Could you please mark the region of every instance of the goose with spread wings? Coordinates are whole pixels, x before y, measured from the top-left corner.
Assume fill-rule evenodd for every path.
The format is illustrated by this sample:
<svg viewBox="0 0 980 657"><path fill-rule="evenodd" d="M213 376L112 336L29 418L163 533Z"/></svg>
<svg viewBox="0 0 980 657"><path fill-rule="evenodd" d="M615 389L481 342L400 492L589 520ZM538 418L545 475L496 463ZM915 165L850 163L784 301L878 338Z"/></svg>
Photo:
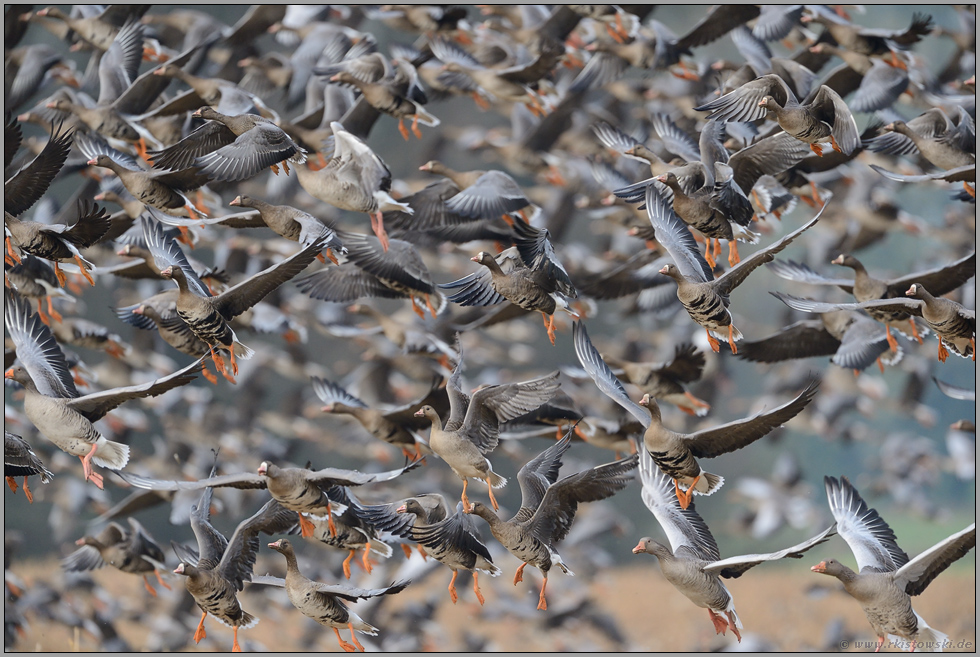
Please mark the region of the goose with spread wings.
<svg viewBox="0 0 980 657"><path fill-rule="evenodd" d="M497 447L499 436L499 424L518 417L539 407L552 398L559 389L558 372L525 382L485 386L478 390L470 397L461 390L461 361L457 365L447 385L450 403L450 417L444 426L439 415L431 405L423 405L414 415L427 418L432 424L428 445L434 453L447 462L457 476L464 481L461 497L466 511L470 510L470 503L466 494L469 478L484 480L488 485L490 499L494 509L498 508L492 488L505 486L508 480L495 472L486 456Z"/></svg>
<svg viewBox="0 0 980 657"><path fill-rule="evenodd" d="M200 366L199 360L168 376L146 383L96 392L81 397L76 388L64 354L49 328L32 312L28 302L8 289L5 293L5 326L15 345L20 364L9 368L4 375L5 379L11 379L25 387L24 412L42 435L64 451L81 459L86 480L90 480L101 489L103 485L103 476L93 471L91 463L116 470L124 468L129 459L129 445L107 440L93 424L127 400L155 396L193 381Z"/></svg>
<svg viewBox="0 0 980 657"><path fill-rule="evenodd" d="M604 393L634 416L644 427L644 447L660 468L673 479L676 496L682 507L687 508L694 493L709 495L716 491L724 481L723 477L702 471L697 458L710 458L746 447L799 414L816 397L817 383L811 383L794 399L771 411L690 434L678 433L663 427L659 405L646 393L637 405L629 398L620 382L592 344L584 325L578 322L572 327L576 353L583 367ZM680 489L681 484L688 486L686 492Z"/></svg>
<svg viewBox="0 0 980 657"><path fill-rule="evenodd" d="M875 652L884 644L886 636L911 641L910 652L919 644L926 650L941 651L948 636L930 627L912 607L910 596L921 594L932 581L953 563L967 554L977 544L975 523L943 540L912 559L899 547L895 533L875 509L870 508L847 478L824 477L829 506L836 520L839 533L854 554L858 567L857 573L834 559L827 559L812 567L811 571L836 577L847 592L859 602L878 639Z"/></svg>
<svg viewBox="0 0 980 657"><path fill-rule="evenodd" d="M193 638L196 644L206 637L204 623L209 613L226 626L232 627L234 635L232 652L242 652L237 638L239 628L249 629L259 622L258 618L243 610L236 593L244 589L244 582L250 582L259 546L258 533L281 534L295 531L295 516L274 500L269 500L259 511L239 524L229 541L210 524L210 508L212 489L207 487L198 504L192 507L190 522L198 543L197 549L171 543L181 561L173 572L185 577L185 587L203 613Z"/></svg>
<svg viewBox="0 0 980 657"><path fill-rule="evenodd" d="M769 246L756 252L714 280L712 271L698 249L693 237L687 227L666 202L651 186L646 190L646 210L659 240L674 262L663 267L659 272L677 281L677 297L695 322L705 328L711 348L716 352L721 349L717 338L727 341L733 354L737 353L735 342L743 337L734 326L729 306L729 294L759 266L774 259L775 255L787 247L801 234L816 224L826 208L826 203L814 218Z"/></svg>
<svg viewBox="0 0 980 657"><path fill-rule="evenodd" d="M656 464L652 458L641 450L639 457L639 468L642 484L642 499L659 523L669 543L669 548L650 537L641 538L632 550L633 554L648 553L657 557L665 578L680 592L698 607L706 608L717 634L724 634L729 627L740 643L742 624L735 609L733 596L720 578L737 578L756 565L785 558L801 558L805 552L829 539L836 531L835 525L799 544L780 551L766 554L750 554L721 559L718 546L708 527L693 506L683 507L675 496L673 481Z"/></svg>
<svg viewBox="0 0 980 657"><path fill-rule="evenodd" d="M547 603L545 594L549 570L555 565L567 574L572 575L553 545L567 536L579 504L606 499L626 487L633 478L631 472L637 466L637 455L595 467L558 479L562 457L570 446L572 432L568 431L566 436L523 466L518 474L522 495L521 507L510 520L503 520L492 510L480 502L474 503L471 512L487 521L493 535L506 549L523 562L515 574L514 585L522 581L523 568L527 565L535 566L541 571L543 578L537 609L546 611Z"/></svg>
<svg viewBox="0 0 980 657"><path fill-rule="evenodd" d="M243 489L268 489L271 496L289 510L299 514L299 524L304 537L313 536L314 526L303 514L330 515L330 500L325 492L332 486L356 486L374 482L391 480L419 466L422 461L415 461L402 468L385 472L370 474L334 468L327 468L314 471L307 468L281 467L265 460L259 466L256 474L246 473L228 474L197 481L157 480L129 473L120 473L120 477L127 483L138 488L160 491L199 490L207 488L228 487ZM332 528L330 533L335 534L336 530Z"/></svg>
<svg viewBox="0 0 980 657"><path fill-rule="evenodd" d="M208 344L212 358L218 369L227 374L223 358L215 352L215 348L228 350L233 374L238 374L237 357L248 359L253 355L252 350L239 341L229 322L254 306L283 283L291 279L304 270L327 245L323 237L311 242L297 253L235 285L217 296L211 296L209 291L189 285L189 277L183 266L172 263L160 272L162 277L174 280L179 291L176 306L176 313L197 337Z"/></svg>

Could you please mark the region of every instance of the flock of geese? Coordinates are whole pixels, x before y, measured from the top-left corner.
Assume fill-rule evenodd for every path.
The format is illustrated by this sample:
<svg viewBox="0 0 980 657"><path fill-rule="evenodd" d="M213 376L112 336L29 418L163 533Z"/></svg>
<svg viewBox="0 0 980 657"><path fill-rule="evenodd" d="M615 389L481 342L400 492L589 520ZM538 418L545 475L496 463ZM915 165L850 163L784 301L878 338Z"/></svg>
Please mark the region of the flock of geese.
<svg viewBox="0 0 980 657"><path fill-rule="evenodd" d="M764 562L796 558L840 535L854 554L811 566L838 581L866 615L877 645L939 651L951 643L914 610L910 599L975 546L975 522L911 558L848 476L823 477L832 524L785 550L724 558L694 502L738 477L737 461L707 462L740 449L764 465L777 445L758 442L787 423L818 440L878 441L896 453L875 468L846 464L866 496L911 487L905 499L930 500L923 479L938 450L885 441L892 427L844 423L871 403L903 418L936 423L922 402L932 371L947 396L972 401L975 393L941 374L975 362L975 16L972 8L943 9L944 27L922 13L901 29L870 28L850 7L745 5L690 9L698 23L678 37L675 13L640 5L506 6L250 6L231 25L202 11L142 5L9 6L5 6L5 469L8 513L39 495L63 513L50 532L63 543L80 517L101 513L62 564L66 576L108 565L143 578L148 596L178 580L189 592L165 619L185 629L159 649L187 648L192 599L201 615L192 641L204 641L208 617L232 628L234 645L260 618L237 599L244 587L280 589L299 612L332 631L344 652L365 651L357 634L386 634L380 604L443 564L453 605L458 574L471 572L475 623L497 605L479 579L516 563L515 587L529 564L541 572L534 615L549 611L549 573L605 567L560 556L567 543L578 559L608 544L618 511L603 500L641 497L657 523L632 515L634 527L660 527L631 550L656 556L665 579L710 617L715 633L742 639L743 624L725 582ZM799 530L816 494L790 504L792 480L765 482L752 531L764 539L786 523ZM5 570L5 646L11 647L43 606L9 561L15 539L8 533ZM169 502L171 523L190 527L197 544L157 542L135 516ZM975 461L972 421L953 424L952 461ZM904 367L915 390L892 400L880 381ZM766 305L765 271L789 282L772 292L787 308ZM242 520L228 538L212 525L212 514ZM752 369L761 381L740 394L732 379ZM708 45L727 42L734 59L710 59ZM886 268L858 260L875 249L888 250ZM520 505L505 492L516 460ZM774 312L792 323L763 338ZM401 630L417 637L432 608ZM919 51L927 45L948 58L933 62ZM470 170L476 151L494 164ZM753 414L741 402L759 387ZM104 616L91 630L107 638ZM719 495L699 506L725 507Z"/></svg>

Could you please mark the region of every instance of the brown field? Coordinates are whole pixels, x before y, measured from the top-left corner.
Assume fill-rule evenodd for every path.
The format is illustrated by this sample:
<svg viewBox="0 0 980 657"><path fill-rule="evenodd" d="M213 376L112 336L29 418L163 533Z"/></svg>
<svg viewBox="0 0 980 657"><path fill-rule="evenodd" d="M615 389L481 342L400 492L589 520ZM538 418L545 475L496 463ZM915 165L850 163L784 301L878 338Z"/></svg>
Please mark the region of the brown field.
<svg viewBox="0 0 980 657"><path fill-rule="evenodd" d="M391 599L378 613L365 613L366 619L382 627L378 638L360 637L369 652L381 650L406 623L385 620L418 603L433 600L438 602L430 622L415 623L422 631L421 643L389 644L388 649L451 651L710 651L733 648L794 651L837 650L842 638L851 641L848 651L871 652L852 643L875 640L859 606L842 591L834 579L809 574L802 564L791 567L762 567L728 583L744 625L742 646L738 646L732 637L715 636L706 611L693 606L664 580L652 557L646 565L614 568L597 577L587 589L575 586L569 578L556 573L549 581L549 611L534 611L539 581L536 571L528 567L523 584L512 587L513 563L504 564L506 571L500 578L480 580L488 604L483 609L475 603L468 574L459 575L460 603L452 606L445 591L450 571L443 569ZM240 632L244 650L340 651L332 631L316 627L291 608L284 608L248 588L241 596L244 607L263 619L255 628ZM951 637L953 651L974 651L976 622L975 578L973 568L962 566L941 575L914 603L919 615ZM164 591L156 601L147 594L137 578L108 570L94 572L93 579L119 601L122 610L179 615L190 635L199 616L196 610L171 612L183 586L177 581L174 594ZM85 630L72 630L60 623L27 614L29 626L12 649L24 651L100 650L100 642ZM116 622L117 631L136 650L148 650L147 629L139 613L130 613L131 619ZM208 619L208 637L198 646L188 642L181 650L229 651L232 631ZM565 610L579 605L589 613L612 616L626 640L618 645L600 626L581 615L569 616L559 624ZM15 564L14 571L28 582L61 580L56 563ZM92 594L81 589L62 599L83 616L93 601ZM827 627L837 619L843 624L841 633L831 636Z"/></svg>

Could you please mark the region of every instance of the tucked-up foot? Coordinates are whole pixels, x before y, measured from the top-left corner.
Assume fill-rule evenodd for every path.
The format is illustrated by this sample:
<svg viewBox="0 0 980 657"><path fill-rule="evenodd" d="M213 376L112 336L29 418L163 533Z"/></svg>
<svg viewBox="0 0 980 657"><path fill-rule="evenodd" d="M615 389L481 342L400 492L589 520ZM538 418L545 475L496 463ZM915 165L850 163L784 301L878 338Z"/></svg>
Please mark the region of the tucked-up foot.
<svg viewBox="0 0 980 657"><path fill-rule="evenodd" d="M737 349L736 342L733 335L734 331L734 327L730 323L729 328L729 345L732 353L737 355Z"/></svg>
<svg viewBox="0 0 980 657"><path fill-rule="evenodd" d="M419 118L419 114L413 115L413 120L411 128L412 133L419 139L422 140L422 134L418 126Z"/></svg>
<svg viewBox="0 0 980 657"><path fill-rule="evenodd" d="M405 127L403 118L399 118L398 123L398 129L404 140L407 141L409 140L409 134L408 129Z"/></svg>
<svg viewBox="0 0 980 657"><path fill-rule="evenodd" d="M817 156L822 157L822 149L818 144L814 143L815 144L809 144L811 149Z"/></svg>

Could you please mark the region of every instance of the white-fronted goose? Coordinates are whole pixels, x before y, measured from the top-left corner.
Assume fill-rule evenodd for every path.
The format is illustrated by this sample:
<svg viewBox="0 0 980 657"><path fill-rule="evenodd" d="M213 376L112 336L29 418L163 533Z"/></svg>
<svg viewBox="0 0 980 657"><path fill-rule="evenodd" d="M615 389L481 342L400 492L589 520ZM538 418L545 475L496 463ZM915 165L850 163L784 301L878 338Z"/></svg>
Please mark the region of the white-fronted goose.
<svg viewBox="0 0 980 657"><path fill-rule="evenodd" d="M633 554L648 553L657 557L665 578L680 592L698 607L707 609L717 635L723 634L730 628L740 643L742 623L735 610L733 596L721 580L738 577L756 565L785 558L800 558L810 549L828 540L836 532L835 525L799 544L781 551L765 554L752 554L721 559L718 546L708 527L692 505L684 507L673 493L675 485L670 477L660 470L647 453L640 453L639 466L642 483L642 499L659 523L669 542L669 548L649 537L642 538L632 550Z"/></svg>
<svg viewBox="0 0 980 657"><path fill-rule="evenodd" d="M894 532L875 509L870 508L846 477L824 477L830 507L836 521L839 534L847 543L854 554L859 570L855 572L834 559L828 559L812 567L811 571L833 576L840 580L847 592L859 602L878 639L875 652L879 651L887 636L910 642L909 651L913 651L917 645L926 650L941 651L948 636L930 627L912 608L910 596L921 594L932 581L954 562L967 554L977 544L975 523L938 543L911 560L898 545Z"/></svg>
<svg viewBox="0 0 980 657"><path fill-rule="evenodd" d="M93 424L119 405L130 399L156 396L193 380L200 365L196 362L170 375L148 383L112 389L79 396L63 353L50 330L30 309L28 304L9 290L5 290L5 326L17 349L17 356L22 364L8 369L3 376L22 384L26 390L24 412L41 434L61 449L81 459L86 479L102 489L102 476L92 470L91 462L117 470L125 466L129 457L129 446L106 439Z"/></svg>
<svg viewBox="0 0 980 657"><path fill-rule="evenodd" d="M425 556L430 556L451 569L453 574L448 588L452 602L456 604L458 600L455 583L460 570L473 572L473 592L482 606L485 601L478 583L479 571L494 577L499 576L501 571L493 562L487 547L481 540L473 518L463 512L462 501L457 504L456 512L450 516L448 505L442 495L433 493L418 495L393 504L364 506L355 510L357 514L362 515L380 529L416 542L421 553ZM410 555L410 550L406 548L406 556Z"/></svg>
<svg viewBox="0 0 980 657"><path fill-rule="evenodd" d="M421 132L418 127L419 123L433 127L440 125L439 119L424 109L425 97L418 83L418 74L411 65L403 60L395 60L398 72L389 70L388 74L377 80L367 81L343 70L330 77L330 81L351 85L357 88L368 103L376 109L398 119L399 132L407 142L409 133L404 124L405 118L412 118L411 131L421 140Z"/></svg>
<svg viewBox="0 0 980 657"><path fill-rule="evenodd" d="M627 486L633 478L631 472L637 465L637 455L569 475L558 481L562 456L571 444L571 431L563 439L537 456L522 467L518 474L522 495L521 509L507 522L499 518L494 511L479 502L474 503L471 512L487 521L493 535L506 549L523 562L515 574L514 586L521 582L524 567L529 564L538 568L543 576L537 609L547 610L545 592L550 569L555 565L567 574L573 574L563 562L553 545L567 536L579 504L606 499Z"/></svg>
<svg viewBox="0 0 980 657"><path fill-rule="evenodd" d="M325 240L317 239L295 254L273 265L215 296L188 285L188 277L183 267L172 264L161 271L161 276L171 279L176 283L179 291L176 308L177 315L184 321L195 335L209 345L211 356L220 370L225 371L224 359L214 352L215 347L229 351L232 373L238 374L237 358L249 359L253 354L252 350L240 342L228 322L253 307L283 283L293 278L307 267L325 247Z"/></svg>
<svg viewBox="0 0 980 657"><path fill-rule="evenodd" d="M314 471L307 468L279 467L269 462L261 462L256 474L244 473L224 475L198 481L180 481L152 479L128 473L119 473L124 480L135 487L160 491L195 490L217 487L229 487L243 489L268 489L273 498L289 510L300 515L299 522L304 537L312 536L314 527L302 514L329 515L330 501L324 490L334 485L353 486L393 479L417 467L422 461L416 461L404 467L386 472L367 474L355 471L330 468Z"/></svg>
<svg viewBox="0 0 980 657"><path fill-rule="evenodd" d="M976 274L976 254L975 252L951 264L917 272L893 279L880 279L872 276L858 259L848 254L840 254L832 263L853 269L855 273L854 279L836 279L823 276L805 265L791 261L776 261L767 266L780 277L795 281L819 285L832 285L852 294L859 303L875 300L902 298L911 285L916 284L925 288L935 295L943 295L958 288ZM885 324L889 343L894 351L898 346L890 332L893 328L904 333L906 324L911 327L912 336L922 343L916 324L907 311L881 308L870 308L867 313L873 318Z"/></svg>
<svg viewBox="0 0 980 657"><path fill-rule="evenodd" d="M28 486L28 476L39 475L43 484L48 484L54 475L47 469L28 443L22 437L5 430L4 456L4 475L9 488L16 494L18 487L14 477L23 476L23 482L22 486L29 503L33 503L33 495Z"/></svg>
<svg viewBox="0 0 980 657"><path fill-rule="evenodd" d="M321 516L311 515L309 519L313 527L311 538L328 546L348 553L342 564L343 572L348 581L351 577L351 564L358 550L364 550L360 562L366 573L374 572L370 553L375 553L386 559L393 554L392 547L381 538L380 531L371 523L365 521L359 513L355 513L354 508L360 504L347 487L338 485L323 487L325 498L333 505L330 512ZM336 508L343 509L338 514Z"/></svg>
<svg viewBox="0 0 980 657"><path fill-rule="evenodd" d="M156 598L157 592L150 584L146 574L154 573L160 585L168 589L172 588L162 579L159 569L165 567L165 556L162 550L140 523L133 518L127 518L130 528L128 532L115 522L110 523L98 535L81 537L74 543L81 547L62 560L62 568L68 571L86 571L100 568L108 564L123 572L142 575L146 590Z"/></svg>
<svg viewBox="0 0 980 657"><path fill-rule="evenodd" d="M301 164L306 162L306 151L298 145L280 128L272 120L252 114L225 115L207 106L194 111L193 116L208 120L205 124L174 145L164 150L149 153L157 169L178 170L198 166L203 174L220 181L235 182L250 178L269 167L278 176L280 162L286 174L290 174L288 162Z"/></svg>
<svg viewBox="0 0 980 657"><path fill-rule="evenodd" d="M197 505L192 506L190 522L198 543L197 553L183 546L172 544L181 561L173 572L185 577L185 587L203 612L193 638L196 644L206 637L204 623L209 613L226 626L232 627L234 635L232 652L242 652L237 637L239 628L252 628L260 619L243 610L237 598L237 592L244 588L244 582L250 582L259 546L258 533L274 534L289 533L295 526L295 516L274 500L267 502L259 511L239 524L229 541L210 524L210 506L212 490L208 487Z"/></svg>
<svg viewBox="0 0 980 657"><path fill-rule="evenodd" d="M815 22L824 26L837 44L843 48L867 55L887 55L897 49L906 50L932 32L933 25L931 16L917 13L913 15L912 23L906 30L893 30L873 29L854 24L828 7L814 5L805 7L806 13L800 19L805 24Z"/></svg>
<svg viewBox="0 0 980 657"><path fill-rule="evenodd" d="M821 142L830 142L835 151L849 154L860 145L859 133L854 119L847 105L836 92L823 84L811 98L802 103L779 75L769 74L760 77L715 100L695 108L696 111L710 111L708 118L720 121L752 121L770 116L775 119L783 130L794 137L809 144L815 154L822 155Z"/></svg>
<svg viewBox="0 0 980 657"><path fill-rule="evenodd" d="M945 362L950 350L962 357L975 359L975 312L950 299L934 296L921 284L913 283L905 294L908 298L874 299L858 303L835 304L818 302L777 293L773 293L790 307L808 312L831 312L835 310L864 310L870 313L889 312L903 312L922 318L930 329L936 334L939 341L937 358L941 362Z"/></svg>
<svg viewBox="0 0 980 657"><path fill-rule="evenodd" d="M324 404L321 410L326 413L350 415L359 421L364 428L376 438L401 449L406 458L415 458L421 456L416 438L416 432L425 428L427 422L414 416L414 408L426 404L443 408L448 406L446 394L441 388L435 388L422 400L385 411L371 408L364 402L351 394L338 384L318 377L311 377L313 390Z"/></svg>
<svg viewBox="0 0 980 657"><path fill-rule="evenodd" d="M341 123L335 121L330 124L335 139L333 156L323 169L313 170L309 165L297 167L298 178L301 185L310 195L317 199L344 210L367 213L371 216L372 228L386 251L388 239L384 229L382 212L392 210L414 213L409 206L390 197L391 181L391 172L379 156L362 141L346 130Z"/></svg>
<svg viewBox="0 0 980 657"><path fill-rule="evenodd" d="M428 442L431 450L446 462L463 482L462 499L465 511L469 512L470 504L466 493L469 478L484 480L488 485L489 496L494 509L498 508L492 489L506 485L507 479L494 472L486 455L496 448L499 438L499 424L529 412L552 398L559 388L558 372L525 382L487 386L468 396L461 389L461 359L447 384L450 403L450 416L444 427L439 415L431 405L423 405L414 415L430 420L432 426Z"/></svg>
<svg viewBox="0 0 980 657"><path fill-rule="evenodd" d="M374 636L378 634L378 629L363 620L339 600L346 600L352 602L384 595L398 594L412 582L408 581L397 582L387 587L379 589L363 589L337 585L328 585L310 580L300 572L294 550L288 539L280 539L267 545L285 557L287 566L286 575L283 585L291 603L305 615L323 626L332 628L336 634L339 645L346 652L353 652L357 649L364 653L364 648L356 638L355 631ZM353 645L342 640L338 628L349 628ZM255 583L270 583L266 577Z"/></svg>
<svg viewBox="0 0 980 657"><path fill-rule="evenodd" d="M576 322L573 331L576 353L582 365L601 390L640 421L644 427L644 446L661 469L674 479L675 493L682 507L687 508L695 492L708 496L722 486L723 478L701 470L695 458L708 458L740 449L763 437L801 412L816 395L817 385L813 382L793 400L766 413L760 413L752 417L690 434L675 433L662 425L659 404L648 395L644 395L638 406L628 398L622 385L592 344L583 325ZM687 484L687 492L682 492L678 484ZM648 413L644 412L641 406L646 406Z"/></svg>
<svg viewBox="0 0 980 657"><path fill-rule="evenodd" d="M729 306L729 293L744 281L752 271L766 262L772 261L775 255L787 247L797 237L817 223L827 204L809 221L769 246L756 252L715 279L707 263L701 255L689 230L655 190L647 188L646 207L649 218L657 233L657 238L674 260L659 272L677 281L677 297L693 320L705 329L712 349L717 353L720 348L717 338L729 342L732 353L737 353L735 342L743 337L734 326Z"/></svg>
<svg viewBox="0 0 980 657"><path fill-rule="evenodd" d="M20 262L13 265L5 262L4 270L5 278L18 294L28 300L34 300L37 306L37 313L43 323L50 324L51 320L59 322L63 320L62 316L53 305L53 297L57 297L75 302L75 298L60 289L60 283L53 268L41 259L26 253L20 258ZM47 300L47 314L42 307L42 300Z"/></svg>
<svg viewBox="0 0 980 657"><path fill-rule="evenodd" d="M337 265L337 258L333 255L332 250L344 253L344 246L333 227L310 214L288 205L274 205L246 195L238 195L229 204L229 206L250 208L258 211L222 217L218 223L236 228L268 227L278 234L287 239L298 242L305 246L321 237L327 240L327 248L326 255ZM325 262L321 254L318 259Z"/></svg>
<svg viewBox="0 0 980 657"><path fill-rule="evenodd" d="M578 295L560 264L555 268L527 266L520 256L518 247L513 247L496 256L484 251L470 259L486 267L485 273L473 274L451 283L440 285L442 289L457 290L449 299L463 306L486 306L508 301L525 310L541 313L551 344L555 345L554 313L562 309L576 319L579 315L570 308L571 298ZM565 275L556 278L552 272L556 269Z"/></svg>
<svg viewBox="0 0 980 657"><path fill-rule="evenodd" d="M518 184L506 173L494 170L490 171L476 170L460 172L451 169L437 160L432 160L419 167L420 171L425 171L448 178L461 190L445 201L446 206L451 212L474 219L488 219L501 217L508 223L514 223L508 213L521 211L531 204Z"/></svg>

